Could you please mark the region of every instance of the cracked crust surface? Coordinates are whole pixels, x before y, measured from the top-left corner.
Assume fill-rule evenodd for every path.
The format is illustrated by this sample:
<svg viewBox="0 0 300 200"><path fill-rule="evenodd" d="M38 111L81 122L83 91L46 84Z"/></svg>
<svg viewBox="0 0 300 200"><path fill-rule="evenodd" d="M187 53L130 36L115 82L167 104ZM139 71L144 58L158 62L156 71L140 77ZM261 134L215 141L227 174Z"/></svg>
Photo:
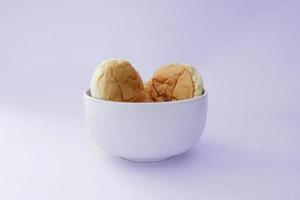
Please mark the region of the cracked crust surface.
<svg viewBox="0 0 300 200"><path fill-rule="evenodd" d="M182 64L170 64L162 67L157 70L149 81L146 83L145 88L148 99L155 102L169 101L186 99L201 95L203 92L203 82L201 77L197 70L191 66Z"/></svg>
<svg viewBox="0 0 300 200"><path fill-rule="evenodd" d="M91 95L96 98L114 101L131 102L144 102L146 97L143 83L141 78L137 71L133 67L128 61L124 60L108 60L98 65L92 77L91 84L90 82Z"/></svg>

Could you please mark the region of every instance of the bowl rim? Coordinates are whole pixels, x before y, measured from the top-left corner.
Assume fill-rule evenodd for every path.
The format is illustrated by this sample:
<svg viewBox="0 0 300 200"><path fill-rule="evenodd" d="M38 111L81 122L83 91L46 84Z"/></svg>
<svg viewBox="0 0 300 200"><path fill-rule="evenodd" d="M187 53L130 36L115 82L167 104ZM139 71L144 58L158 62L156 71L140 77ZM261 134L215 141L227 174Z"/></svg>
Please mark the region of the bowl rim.
<svg viewBox="0 0 300 200"><path fill-rule="evenodd" d="M124 102L112 101L101 99L96 98L92 97L90 93L90 89L89 89L85 91L83 95L84 98L89 100L101 103L119 104L128 105L158 105L173 104L177 104L190 102L199 100L205 98L208 94L207 90L205 88L202 95L187 99L179 100L175 101L159 102Z"/></svg>

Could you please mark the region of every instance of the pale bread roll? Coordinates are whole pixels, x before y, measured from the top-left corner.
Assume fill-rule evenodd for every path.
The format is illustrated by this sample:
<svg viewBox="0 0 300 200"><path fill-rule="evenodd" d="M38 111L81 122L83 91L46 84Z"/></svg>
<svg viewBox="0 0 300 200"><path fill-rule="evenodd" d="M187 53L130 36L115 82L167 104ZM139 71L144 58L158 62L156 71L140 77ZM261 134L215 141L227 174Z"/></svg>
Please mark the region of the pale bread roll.
<svg viewBox="0 0 300 200"><path fill-rule="evenodd" d="M92 77L90 84L91 96L97 98L107 100L123 102L144 102L146 97L143 83L141 78L139 74L129 62L125 60L120 60L112 59L104 62L98 65Z"/></svg>

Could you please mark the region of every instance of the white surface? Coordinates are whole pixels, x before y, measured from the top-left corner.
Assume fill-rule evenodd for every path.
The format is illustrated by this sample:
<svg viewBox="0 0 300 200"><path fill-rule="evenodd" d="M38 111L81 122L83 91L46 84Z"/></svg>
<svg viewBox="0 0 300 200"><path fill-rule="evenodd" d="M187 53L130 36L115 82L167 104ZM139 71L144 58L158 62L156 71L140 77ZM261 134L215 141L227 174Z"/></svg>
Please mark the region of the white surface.
<svg viewBox="0 0 300 200"><path fill-rule="evenodd" d="M143 162L160 161L185 152L193 147L200 138L203 132L207 118L207 100L208 96L206 91L200 96L190 99L174 102L138 103L134 103L116 102L101 100L91 97L89 90L84 96L85 121L88 129L100 148L113 155L120 156L129 160Z"/></svg>
<svg viewBox="0 0 300 200"><path fill-rule="evenodd" d="M295 1L179 1L160 1L156 3L137 1L120 3L116 1L79 3L72 1L0 1L0 189L0 199L6 200L71 199L239 199L300 199L300 145L300 111L299 2ZM87 87L95 65L105 59L118 57L130 60L145 79L159 66L174 61L193 64L203 74L204 83L209 92L208 122L200 143L190 153L157 164L137 164L107 156L96 147L83 125L82 93Z"/></svg>

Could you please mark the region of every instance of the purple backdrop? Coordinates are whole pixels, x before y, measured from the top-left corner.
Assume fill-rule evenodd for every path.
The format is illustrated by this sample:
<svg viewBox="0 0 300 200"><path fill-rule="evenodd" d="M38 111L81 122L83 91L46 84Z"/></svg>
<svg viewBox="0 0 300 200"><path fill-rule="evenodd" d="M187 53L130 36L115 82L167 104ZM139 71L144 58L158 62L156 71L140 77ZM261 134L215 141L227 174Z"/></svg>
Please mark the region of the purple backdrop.
<svg viewBox="0 0 300 200"><path fill-rule="evenodd" d="M0 143L0 199L154 199L300 199L300 83L300 55L299 1L124 1L14 1L0 0ZM187 154L164 162L153 164L136 164L110 157L96 147L83 125L82 114L82 93L88 86L90 77L96 64L108 58L124 58L130 60L146 80L157 67L170 62L179 62L192 64L202 73L209 96L208 122L203 137L197 146Z"/></svg>

